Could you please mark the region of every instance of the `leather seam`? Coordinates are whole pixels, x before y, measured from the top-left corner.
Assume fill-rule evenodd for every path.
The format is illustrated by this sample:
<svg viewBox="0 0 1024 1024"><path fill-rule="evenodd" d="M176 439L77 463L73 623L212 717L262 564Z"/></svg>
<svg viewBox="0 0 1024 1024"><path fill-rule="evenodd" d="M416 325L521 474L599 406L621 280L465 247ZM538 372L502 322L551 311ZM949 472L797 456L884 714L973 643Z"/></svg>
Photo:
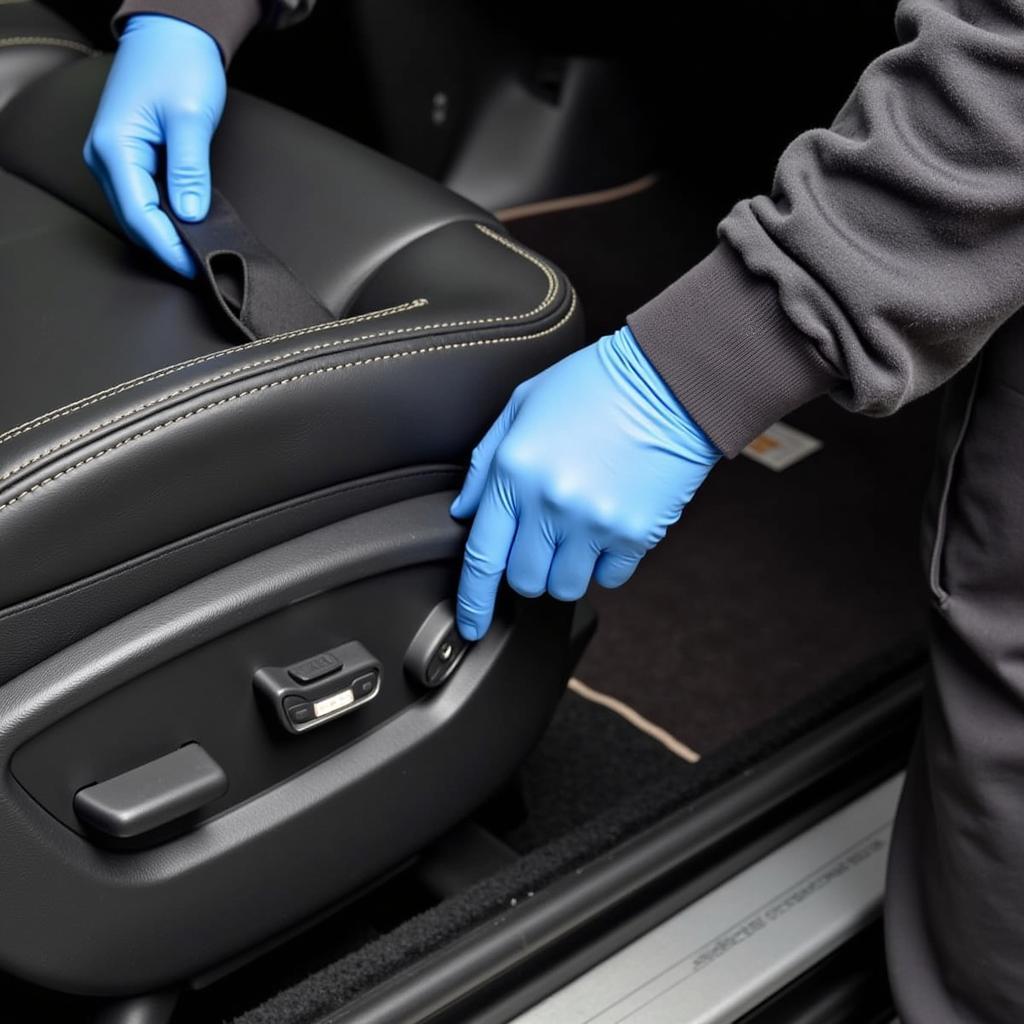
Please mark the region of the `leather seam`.
<svg viewBox="0 0 1024 1024"><path fill-rule="evenodd" d="M192 367L237 351L243 351L256 344L265 344L310 334L333 328L398 314L428 304L426 299L421 298L353 317L332 321L276 336L257 342L218 351L161 369L115 386L24 423L0 435L0 445L57 420L142 385L155 381L178 371Z"/></svg>
<svg viewBox="0 0 1024 1024"><path fill-rule="evenodd" d="M475 228L539 268L548 282L547 292L539 304L525 313L406 327L327 341L245 364L193 383L134 407L61 441L0 475L1 484L48 457L113 425L158 405L220 381L258 368L331 348L403 334L523 320L537 315L549 306L557 294L559 281L553 270L540 259L484 225L476 223ZM31 421L0 435L0 445L73 413L142 385L231 353L244 351L343 325L379 318L427 305L427 299L417 299L404 304L355 317L301 329L183 362L118 386L44 417Z"/></svg>
<svg viewBox="0 0 1024 1024"><path fill-rule="evenodd" d="M576 294L573 289L570 305L565 315L554 324L539 332L493 339L478 339L462 342L452 342L399 352L390 353L306 371L237 392L148 428L97 452L64 469L45 478L0 504L0 512L5 512L52 483L116 451L169 427L240 399L305 379L329 373L387 361L456 350L530 340L545 336L559 329L571 319L577 304Z"/></svg>
<svg viewBox="0 0 1024 1024"><path fill-rule="evenodd" d="M24 461L0 475L1 484L48 457L61 451L75 443L86 439L122 421L151 408L200 388L256 368L285 360L297 353L285 353L268 359L247 364L225 373L213 376L155 398L148 402L109 418L61 441ZM427 299L413 301L388 311L386 315L426 305ZM355 342L390 332L379 333L346 339L345 343ZM339 342L307 347L301 352L313 352ZM379 311L372 315L379 318L385 314Z"/></svg>
<svg viewBox="0 0 1024 1024"><path fill-rule="evenodd" d="M383 479L349 483L331 488L332 494L316 494L286 503L284 507L274 507L246 515L242 521L203 530L203 536L195 536L170 543L172 550L162 550L132 559L131 563L94 573L85 579L60 587L59 592L21 601L0 611L0 622L45 607L54 602L80 593L90 588L115 579L136 569L142 568L216 538L221 538L245 527L331 498L342 492L347 494L373 487L382 487L394 482L405 482L431 476L449 476L458 471L454 466L449 469L418 470Z"/></svg>
<svg viewBox="0 0 1024 1024"><path fill-rule="evenodd" d="M16 36L0 37L0 48L11 48L22 45L27 46L51 46L72 50L87 56L94 56L98 51L86 44L80 42L59 37L43 36L29 36Z"/></svg>

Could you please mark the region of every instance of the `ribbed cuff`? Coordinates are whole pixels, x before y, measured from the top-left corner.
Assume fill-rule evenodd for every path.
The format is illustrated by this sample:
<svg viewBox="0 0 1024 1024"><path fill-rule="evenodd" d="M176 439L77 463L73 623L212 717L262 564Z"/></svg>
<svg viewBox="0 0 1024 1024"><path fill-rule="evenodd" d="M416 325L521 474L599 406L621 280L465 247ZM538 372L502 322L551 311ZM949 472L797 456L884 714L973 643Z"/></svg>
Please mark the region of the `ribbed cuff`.
<svg viewBox="0 0 1024 1024"><path fill-rule="evenodd" d="M119 37L126 21L131 16L141 14L155 14L173 17L194 25L210 34L219 46L226 67L246 37L262 19L262 6L260 0L228 0L224 2L212 2L208 0L125 0L113 19L112 25L115 36Z"/></svg>
<svg viewBox="0 0 1024 1024"><path fill-rule="evenodd" d="M649 302L626 318L642 349L687 411L722 453L731 458L768 427L790 411L829 391L839 379L818 355L809 339L792 324L781 308L775 283L752 274L729 244L722 241L711 254Z"/></svg>

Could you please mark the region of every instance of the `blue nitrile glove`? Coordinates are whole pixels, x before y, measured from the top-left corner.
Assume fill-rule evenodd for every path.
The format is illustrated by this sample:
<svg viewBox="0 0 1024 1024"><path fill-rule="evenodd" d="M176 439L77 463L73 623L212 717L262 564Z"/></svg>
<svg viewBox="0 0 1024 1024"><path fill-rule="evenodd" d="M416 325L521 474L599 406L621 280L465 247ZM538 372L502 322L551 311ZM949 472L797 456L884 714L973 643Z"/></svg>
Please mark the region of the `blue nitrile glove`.
<svg viewBox="0 0 1024 1024"><path fill-rule="evenodd" d="M156 180L161 151L165 150L167 191L173 211L184 221L201 221L209 211L211 191L209 147L223 111L226 95L225 73L219 47L208 33L186 22L161 15L135 15L127 21L84 151L85 161L99 181L127 234L136 242L151 249L165 264L187 277L195 274L193 261L168 217L160 209Z"/></svg>
<svg viewBox="0 0 1024 1024"><path fill-rule="evenodd" d="M678 517L721 454L683 408L643 353L628 326L567 357L518 387L500 416L473 453L468 476L450 511L457 517L476 516L467 542L457 604L457 625L465 639L478 640L490 626L496 593L504 571L512 588L527 597L548 593L567 602L581 598L592 576L603 587L616 587L627 581L645 553L655 546Z"/></svg>

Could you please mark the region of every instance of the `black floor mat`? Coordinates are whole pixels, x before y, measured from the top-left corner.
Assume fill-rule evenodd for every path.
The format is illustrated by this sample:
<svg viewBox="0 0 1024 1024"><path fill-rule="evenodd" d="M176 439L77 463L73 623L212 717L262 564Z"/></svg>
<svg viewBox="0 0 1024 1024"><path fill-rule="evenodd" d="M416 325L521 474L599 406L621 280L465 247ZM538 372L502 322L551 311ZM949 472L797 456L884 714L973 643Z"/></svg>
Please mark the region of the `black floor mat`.
<svg viewBox="0 0 1024 1024"><path fill-rule="evenodd" d="M529 852L580 827L654 783L670 776L683 777L692 767L615 713L568 692L541 742L519 772L517 784L528 813L521 821L506 827L485 817L483 822L519 853Z"/></svg>
<svg viewBox="0 0 1024 1024"><path fill-rule="evenodd" d="M824 441L824 448L780 473L741 457L717 467L682 518L626 586L614 592L591 587L590 598L602 617L598 635L577 674L587 685L621 699L702 754L756 726L777 710L876 655L922 635L925 605L917 538L921 502L931 467L937 400L926 399L885 420L855 416L824 399L791 415L787 421ZM664 179L649 190L617 202L528 218L509 225L516 236L562 265L579 292L591 339L623 325L626 315L682 273L713 246L716 212L696 202L678 182Z"/></svg>

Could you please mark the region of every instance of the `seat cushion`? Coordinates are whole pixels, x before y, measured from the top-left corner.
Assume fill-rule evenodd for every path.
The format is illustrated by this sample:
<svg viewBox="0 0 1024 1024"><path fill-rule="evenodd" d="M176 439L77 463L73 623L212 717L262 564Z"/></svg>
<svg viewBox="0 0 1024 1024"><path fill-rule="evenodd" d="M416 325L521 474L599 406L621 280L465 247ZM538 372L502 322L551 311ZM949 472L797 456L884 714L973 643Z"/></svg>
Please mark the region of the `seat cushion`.
<svg viewBox="0 0 1024 1024"><path fill-rule="evenodd" d="M156 553L190 552L187 577L211 570L239 551L209 536L252 528L252 545L263 543L255 526L272 513L371 477L459 464L501 407L513 385L563 355L583 339L573 290L558 269L512 240L489 214L375 152L251 96L233 94L213 151L214 180L254 233L290 266L339 319L241 346L198 288L175 277L124 240L99 189L83 166L81 151L110 58L75 53L58 67L26 80L0 114L0 302L4 322L0 350L0 627L0 648L18 652L0 665L0 680L51 649L182 582L169 556L161 573L134 587ZM195 558L196 538L203 538L203 558Z"/></svg>

